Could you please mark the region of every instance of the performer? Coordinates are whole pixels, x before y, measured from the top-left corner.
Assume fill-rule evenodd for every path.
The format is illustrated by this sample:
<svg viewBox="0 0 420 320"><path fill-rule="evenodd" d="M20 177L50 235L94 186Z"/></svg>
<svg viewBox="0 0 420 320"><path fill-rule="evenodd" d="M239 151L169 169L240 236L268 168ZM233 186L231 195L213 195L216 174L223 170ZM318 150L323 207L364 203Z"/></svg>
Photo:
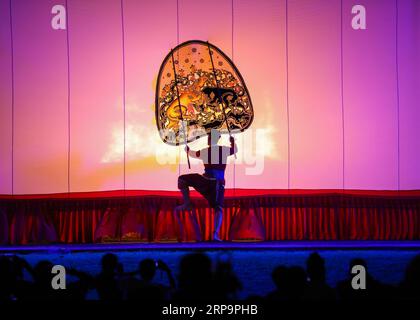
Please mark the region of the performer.
<svg viewBox="0 0 420 320"><path fill-rule="evenodd" d="M224 175L227 162L227 157L233 155L237 152L237 147L234 138L230 136L230 147L222 146L218 145L221 135L219 131L215 130L211 130L208 134L208 147L198 151L193 151L186 145L186 152L192 157L202 160L204 164L204 174L187 174L179 176L178 181L178 187L183 195L184 203L174 209L177 211L186 210L192 210L193 208L189 193L189 187L192 187L200 193L208 202L210 207L215 210L214 230L213 237L214 241L222 241L219 236L219 231L221 226L223 214L223 208L225 181Z"/></svg>

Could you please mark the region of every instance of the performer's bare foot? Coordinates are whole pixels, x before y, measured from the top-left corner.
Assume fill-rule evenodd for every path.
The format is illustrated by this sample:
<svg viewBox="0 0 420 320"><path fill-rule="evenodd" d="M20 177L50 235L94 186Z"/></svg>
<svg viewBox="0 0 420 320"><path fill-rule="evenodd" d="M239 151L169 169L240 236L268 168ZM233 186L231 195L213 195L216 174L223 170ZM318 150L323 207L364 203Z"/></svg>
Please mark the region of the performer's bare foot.
<svg viewBox="0 0 420 320"><path fill-rule="evenodd" d="M194 205L191 203L185 203L181 205L175 207L175 211L192 211L194 209Z"/></svg>
<svg viewBox="0 0 420 320"><path fill-rule="evenodd" d="M214 232L213 235L213 240L217 242L222 242L223 241L218 235L218 233Z"/></svg>

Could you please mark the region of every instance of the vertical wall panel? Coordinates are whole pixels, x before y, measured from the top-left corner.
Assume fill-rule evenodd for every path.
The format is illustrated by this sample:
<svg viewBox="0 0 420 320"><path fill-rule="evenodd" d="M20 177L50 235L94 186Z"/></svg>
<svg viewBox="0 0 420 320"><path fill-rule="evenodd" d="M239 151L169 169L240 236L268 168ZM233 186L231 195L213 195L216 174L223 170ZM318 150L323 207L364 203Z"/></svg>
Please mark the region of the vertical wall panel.
<svg viewBox="0 0 420 320"><path fill-rule="evenodd" d="M398 32L398 46L400 109L400 189L420 189L420 89L420 61L419 57L420 53L420 1L416 0L406 0L402 1L398 1L398 23L399 27Z"/></svg>
<svg viewBox="0 0 420 320"><path fill-rule="evenodd" d="M120 0L98 1L68 0L70 56L71 110L71 156L70 171L71 191L83 191L123 189L123 152L124 148L123 137L122 68L122 42Z"/></svg>
<svg viewBox="0 0 420 320"><path fill-rule="evenodd" d="M289 0L289 92L290 120L291 188L342 188L342 131L341 108L340 77L340 1L306 0Z"/></svg>
<svg viewBox="0 0 420 320"><path fill-rule="evenodd" d="M287 188L287 122L286 99L285 16L285 1L235 1L234 49L234 60L246 83L252 99L255 114L254 121L250 129L239 135L239 149L236 182L237 188ZM251 136L253 140L240 141L246 136ZM255 152L257 147L260 151L265 150L263 156ZM263 130L263 136L256 135L256 130Z"/></svg>
<svg viewBox="0 0 420 320"><path fill-rule="evenodd" d="M397 109L396 86L395 27L395 0L376 1L372 0L367 0L362 3L366 6L367 30L353 30L351 23L351 9L355 2L348 0L344 0L344 56L345 138L345 188L350 189L396 189L398 177L397 155Z"/></svg>
<svg viewBox="0 0 420 320"><path fill-rule="evenodd" d="M12 2L14 46L15 81L14 166L14 179L15 193L39 193L62 192L67 190L67 89L66 35L64 30L53 30L51 26L51 9L58 1L41 1L18 0Z"/></svg>
<svg viewBox="0 0 420 320"><path fill-rule="evenodd" d="M156 1L146 1L124 0L126 78L126 185L127 189L144 189L173 190L177 188L178 166L178 147L166 145L161 139L156 128L154 107L155 101L155 89L157 76L160 66L170 49L176 46L176 1L172 0ZM155 157L161 156L160 160Z"/></svg>
<svg viewBox="0 0 420 320"><path fill-rule="evenodd" d="M9 10L9 1L0 1L0 194L12 194L12 82L11 65L12 59L11 50L11 46Z"/></svg>

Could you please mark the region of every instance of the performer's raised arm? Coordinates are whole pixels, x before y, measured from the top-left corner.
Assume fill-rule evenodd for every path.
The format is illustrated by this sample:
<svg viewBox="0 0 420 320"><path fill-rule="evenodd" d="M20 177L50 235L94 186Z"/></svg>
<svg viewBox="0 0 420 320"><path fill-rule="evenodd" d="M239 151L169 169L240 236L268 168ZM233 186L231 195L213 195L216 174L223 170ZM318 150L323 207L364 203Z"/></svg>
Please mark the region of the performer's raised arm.
<svg viewBox="0 0 420 320"><path fill-rule="evenodd" d="M235 140L233 136L230 136L230 155L236 154L238 150L237 151L237 146L235 142Z"/></svg>

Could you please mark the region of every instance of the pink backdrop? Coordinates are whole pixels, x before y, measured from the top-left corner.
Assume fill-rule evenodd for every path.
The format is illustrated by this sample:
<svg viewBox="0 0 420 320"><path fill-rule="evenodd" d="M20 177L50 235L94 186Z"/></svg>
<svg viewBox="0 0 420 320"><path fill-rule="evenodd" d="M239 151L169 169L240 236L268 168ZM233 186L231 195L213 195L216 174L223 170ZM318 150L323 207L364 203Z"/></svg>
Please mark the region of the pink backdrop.
<svg viewBox="0 0 420 320"><path fill-rule="evenodd" d="M420 189L420 80L420 2L416 0L364 0L360 2L367 9L367 30L353 30L351 26L353 0L265 0L179 0L141 1L133 0L67 0L68 30L53 30L51 8L57 4L67 4L62 0L0 0L0 194L22 194L124 189L150 189L175 190L177 175L190 172L180 148L165 145L159 139L154 118L154 93L157 74L163 58L177 43L193 39L209 40L230 56L244 77L254 105L255 117L252 129L264 129L265 168L257 175L248 175L246 169L256 165L244 161L244 154L252 149L252 143L242 143L238 136L239 158L227 168L227 187L248 188ZM155 153L165 154L164 163L156 159ZM192 171L201 171L199 163L193 162Z"/></svg>

